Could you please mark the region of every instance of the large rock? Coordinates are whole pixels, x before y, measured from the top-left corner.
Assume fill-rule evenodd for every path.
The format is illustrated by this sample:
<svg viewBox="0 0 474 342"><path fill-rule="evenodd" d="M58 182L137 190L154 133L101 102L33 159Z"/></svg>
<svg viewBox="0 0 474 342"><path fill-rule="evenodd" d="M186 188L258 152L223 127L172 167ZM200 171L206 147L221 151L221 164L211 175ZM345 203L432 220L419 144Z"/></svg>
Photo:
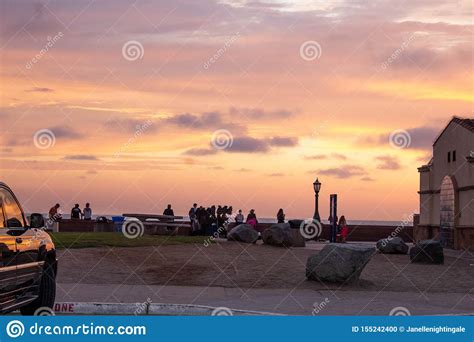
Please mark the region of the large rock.
<svg viewBox="0 0 474 342"><path fill-rule="evenodd" d="M288 222L291 228L294 229L300 229L301 225L303 224L304 220L296 219L292 219L294 220L289 220Z"/></svg>
<svg viewBox="0 0 474 342"><path fill-rule="evenodd" d="M293 245L293 241L291 229L289 223L283 223L279 224L275 224L263 231L262 236L263 242L268 245L279 246L289 247Z"/></svg>
<svg viewBox="0 0 474 342"><path fill-rule="evenodd" d="M300 230L298 229L291 229L292 239L292 246L295 247L305 247L305 239L301 234Z"/></svg>
<svg viewBox="0 0 474 342"><path fill-rule="evenodd" d="M423 240L418 242L417 242L415 246L410 249L410 258L411 262L425 263L442 264L444 263L444 257L443 248L440 241L432 240Z"/></svg>
<svg viewBox="0 0 474 342"><path fill-rule="evenodd" d="M407 254L409 249L408 245L399 237L394 237L392 238L387 238L379 240L376 245L377 249L382 253L387 254Z"/></svg>
<svg viewBox="0 0 474 342"><path fill-rule="evenodd" d="M363 269L375 252L375 248L363 245L349 244L328 244L318 254L311 256L307 259L306 270L306 277L310 280L316 280L339 283L348 282L353 282L358 280Z"/></svg>
<svg viewBox="0 0 474 342"><path fill-rule="evenodd" d="M253 243L257 241L259 235L257 231L251 226L246 224L241 224L231 229L229 233L228 231L227 237L228 241L236 241L248 243Z"/></svg>

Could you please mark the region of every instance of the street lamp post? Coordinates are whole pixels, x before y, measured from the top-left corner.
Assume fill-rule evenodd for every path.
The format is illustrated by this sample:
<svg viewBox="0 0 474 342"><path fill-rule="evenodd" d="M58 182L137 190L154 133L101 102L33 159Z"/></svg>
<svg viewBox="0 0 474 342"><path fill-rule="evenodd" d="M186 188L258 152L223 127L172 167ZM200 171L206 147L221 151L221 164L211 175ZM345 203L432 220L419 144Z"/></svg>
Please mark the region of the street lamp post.
<svg viewBox="0 0 474 342"><path fill-rule="evenodd" d="M321 222L321 221L319 213L319 192L321 187L321 183L319 181L317 177L314 183L313 182L313 186L315 193L315 210L314 214L313 219L319 221L317 222Z"/></svg>

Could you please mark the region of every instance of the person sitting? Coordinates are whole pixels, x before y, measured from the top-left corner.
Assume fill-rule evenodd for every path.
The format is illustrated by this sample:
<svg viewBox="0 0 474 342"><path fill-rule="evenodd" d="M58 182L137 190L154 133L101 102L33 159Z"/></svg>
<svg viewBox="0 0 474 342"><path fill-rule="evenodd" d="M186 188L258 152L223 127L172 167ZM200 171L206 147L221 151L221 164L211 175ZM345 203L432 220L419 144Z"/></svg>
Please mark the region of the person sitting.
<svg viewBox="0 0 474 342"><path fill-rule="evenodd" d="M285 221L285 216L284 212L282 208L280 208L277 214L277 222L280 223L284 223Z"/></svg>
<svg viewBox="0 0 474 342"><path fill-rule="evenodd" d="M174 212L172 208L171 204L168 204L166 209L164 210L163 215L172 216L174 216Z"/></svg>
<svg viewBox="0 0 474 342"><path fill-rule="evenodd" d="M83 210L83 219L86 220L91 220L92 218L92 209L90 207L90 203L86 203L85 208Z"/></svg>
<svg viewBox="0 0 474 342"><path fill-rule="evenodd" d="M247 217L246 224L251 225L255 230L257 227L258 221L256 216L255 211L254 209L251 209Z"/></svg>
<svg viewBox="0 0 474 342"><path fill-rule="evenodd" d="M244 222L244 215L242 214L242 210L240 209L239 208L238 213L235 217L235 221L237 225L245 223Z"/></svg>
<svg viewBox="0 0 474 342"><path fill-rule="evenodd" d="M61 220L62 216L61 215L58 211L59 207L60 209L60 204L56 203L49 211L49 218L50 220L55 222Z"/></svg>
<svg viewBox="0 0 474 342"><path fill-rule="evenodd" d="M80 219L83 214L82 213L81 209L79 208L79 204L75 204L75 205L71 210L71 219Z"/></svg>

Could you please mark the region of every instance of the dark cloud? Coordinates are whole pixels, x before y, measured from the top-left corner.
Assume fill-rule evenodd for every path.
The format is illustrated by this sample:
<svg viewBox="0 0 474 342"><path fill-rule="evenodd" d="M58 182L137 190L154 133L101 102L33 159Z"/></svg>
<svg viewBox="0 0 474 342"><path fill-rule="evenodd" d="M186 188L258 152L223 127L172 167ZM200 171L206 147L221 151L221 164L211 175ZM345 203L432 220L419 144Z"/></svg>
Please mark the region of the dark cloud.
<svg viewBox="0 0 474 342"><path fill-rule="evenodd" d="M50 129L54 134L55 137L61 139L67 139L71 140L80 139L83 137L83 134L79 133L69 126L54 126L56 127L51 127Z"/></svg>
<svg viewBox="0 0 474 342"><path fill-rule="evenodd" d="M210 149L202 148L193 148L188 150L183 153L184 155L197 156L202 156L213 155L217 153L217 151L216 149L208 148Z"/></svg>
<svg viewBox="0 0 474 342"><path fill-rule="evenodd" d="M63 156L63 160L72 160L81 161L85 160L90 161L94 161L99 160L96 156L90 155L83 155L77 154L79 155L68 155L64 157Z"/></svg>
<svg viewBox="0 0 474 342"><path fill-rule="evenodd" d="M348 159L347 156L344 155L339 153L332 153L331 156L332 157L336 159L342 160L346 160Z"/></svg>
<svg viewBox="0 0 474 342"><path fill-rule="evenodd" d="M248 153L267 152L270 150L270 146L267 141L251 137L243 136L245 137L238 137L233 139L233 144L223 151L232 152L246 152Z"/></svg>
<svg viewBox="0 0 474 342"><path fill-rule="evenodd" d="M158 125L156 124L156 120L147 119L141 118L119 118L115 117L105 122L104 126L109 130L115 132L118 130L125 131L128 133L133 134L138 132L143 133L147 132L149 133L158 131Z"/></svg>
<svg viewBox="0 0 474 342"><path fill-rule="evenodd" d="M375 179L371 177L367 176L365 176L359 179L362 181L368 182L372 182L376 180Z"/></svg>
<svg viewBox="0 0 474 342"><path fill-rule="evenodd" d="M378 169L389 170L397 170L401 168L401 167L400 163L396 157L392 156L377 156L375 159L378 164L377 163L377 167Z"/></svg>
<svg viewBox="0 0 474 342"><path fill-rule="evenodd" d="M294 137L273 137L267 140L270 146L281 147L292 147L297 145L298 143L298 138Z"/></svg>
<svg viewBox="0 0 474 342"><path fill-rule="evenodd" d="M310 171L310 173L317 173L323 175L331 176L342 179L345 179L357 176L361 176L366 174L366 171L362 167L355 165L345 165L339 168L332 168L324 169L317 171Z"/></svg>
<svg viewBox="0 0 474 342"><path fill-rule="evenodd" d="M208 112L200 115L196 115L188 113L181 114L177 115L161 120L161 124L170 124L175 125L179 127L186 128L205 128L222 127L224 124L222 119L222 115L218 112Z"/></svg>
<svg viewBox="0 0 474 342"><path fill-rule="evenodd" d="M24 91L29 92L38 92L43 93L54 92L54 89L43 87L34 87L32 88Z"/></svg>
<svg viewBox="0 0 474 342"><path fill-rule="evenodd" d="M406 133L402 132L394 136L400 136L403 141L408 141L411 143L405 148L409 148L419 150L431 150L434 141L442 129L430 126L422 126L418 127L405 129ZM377 136L369 136L361 138L358 141L363 144L376 145L386 145L390 143L391 134L396 131L394 129L393 131L384 133L384 134Z"/></svg>
<svg viewBox="0 0 474 342"><path fill-rule="evenodd" d="M267 111L261 108L241 108L231 107L229 110L229 114L233 116L242 116L248 119L282 119L291 117L296 113L291 111L284 109L269 111Z"/></svg>
<svg viewBox="0 0 474 342"><path fill-rule="evenodd" d="M235 152L260 153L269 152L272 148L285 147L292 147L297 145L298 141L297 137L274 137L266 139L261 139L245 136L244 136L234 138L231 146L224 150L228 152Z"/></svg>
<svg viewBox="0 0 474 342"><path fill-rule="evenodd" d="M344 155L339 153L332 153L328 155L324 154L318 154L309 156L305 156L304 159L309 160L323 160L331 158L341 160L345 160L349 159Z"/></svg>
<svg viewBox="0 0 474 342"><path fill-rule="evenodd" d="M440 132L440 128L430 127L419 127L415 128L407 129L407 130L411 138L410 148L426 150L424 149L431 149L433 143L437 136Z"/></svg>

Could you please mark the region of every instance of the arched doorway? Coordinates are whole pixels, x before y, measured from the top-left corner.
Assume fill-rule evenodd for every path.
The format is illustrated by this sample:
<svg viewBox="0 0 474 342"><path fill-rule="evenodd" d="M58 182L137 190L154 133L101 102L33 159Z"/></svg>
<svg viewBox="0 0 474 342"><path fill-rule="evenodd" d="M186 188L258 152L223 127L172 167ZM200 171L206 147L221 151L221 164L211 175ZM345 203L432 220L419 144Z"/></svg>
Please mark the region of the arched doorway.
<svg viewBox="0 0 474 342"><path fill-rule="evenodd" d="M440 189L440 235L441 241L444 247L454 248L454 232L456 225L456 206L457 202L456 197L456 183L454 178L450 176L445 176L442 181Z"/></svg>

